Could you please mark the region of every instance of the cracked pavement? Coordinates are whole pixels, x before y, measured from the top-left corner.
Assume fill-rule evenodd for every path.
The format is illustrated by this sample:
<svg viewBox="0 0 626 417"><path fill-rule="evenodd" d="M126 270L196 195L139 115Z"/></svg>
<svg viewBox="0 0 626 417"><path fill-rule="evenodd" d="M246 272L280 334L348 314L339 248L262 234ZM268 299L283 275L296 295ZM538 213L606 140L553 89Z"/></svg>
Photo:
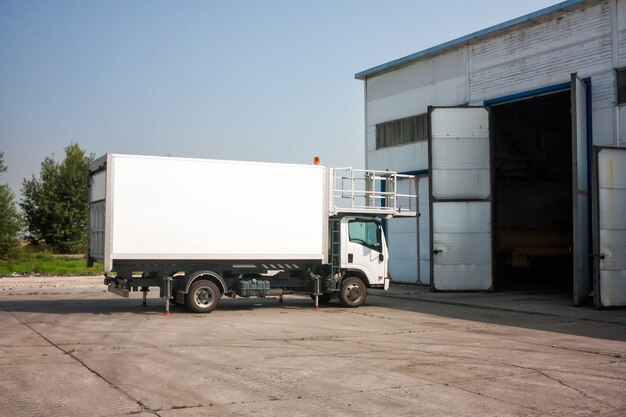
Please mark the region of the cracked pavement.
<svg viewBox="0 0 626 417"><path fill-rule="evenodd" d="M597 311L586 308L573 309L562 299L529 294L434 294L409 286L395 286L389 293L372 292L365 307L347 310L332 303L315 312L308 297L287 297L281 305L276 298L224 300L217 310L207 315L196 315L175 306L170 317L163 316L164 302L153 291L147 307L142 307L139 293L126 300L104 292L101 278L53 278L0 278L0 416L240 416L626 416L626 310Z"/></svg>

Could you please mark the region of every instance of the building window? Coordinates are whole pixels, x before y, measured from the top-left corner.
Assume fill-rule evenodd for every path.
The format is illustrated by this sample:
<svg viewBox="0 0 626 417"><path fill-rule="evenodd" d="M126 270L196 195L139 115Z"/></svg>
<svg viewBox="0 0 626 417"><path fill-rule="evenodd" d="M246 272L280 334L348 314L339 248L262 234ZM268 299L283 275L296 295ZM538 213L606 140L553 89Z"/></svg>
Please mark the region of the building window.
<svg viewBox="0 0 626 417"><path fill-rule="evenodd" d="M428 139L428 114L424 113L419 115L391 121L376 125L376 149L409 143Z"/></svg>
<svg viewBox="0 0 626 417"><path fill-rule="evenodd" d="M621 68L616 70L617 86L617 104L626 104L626 68Z"/></svg>

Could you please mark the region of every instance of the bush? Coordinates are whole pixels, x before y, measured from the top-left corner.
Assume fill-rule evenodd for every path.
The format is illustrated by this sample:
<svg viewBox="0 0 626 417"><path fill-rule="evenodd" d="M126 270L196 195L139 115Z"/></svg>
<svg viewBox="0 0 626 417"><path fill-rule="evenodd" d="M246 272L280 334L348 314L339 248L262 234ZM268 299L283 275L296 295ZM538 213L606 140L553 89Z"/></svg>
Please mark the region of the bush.
<svg viewBox="0 0 626 417"><path fill-rule="evenodd" d="M84 151L75 143L65 148L65 159L59 164L52 157L48 157L42 162L39 179L33 177L29 180L24 180L22 187L23 200L20 204L25 214L28 226L28 231L38 240L44 240L48 246L61 253L77 253L86 251L87 233L88 193L88 180L89 164L94 155L87 156Z"/></svg>

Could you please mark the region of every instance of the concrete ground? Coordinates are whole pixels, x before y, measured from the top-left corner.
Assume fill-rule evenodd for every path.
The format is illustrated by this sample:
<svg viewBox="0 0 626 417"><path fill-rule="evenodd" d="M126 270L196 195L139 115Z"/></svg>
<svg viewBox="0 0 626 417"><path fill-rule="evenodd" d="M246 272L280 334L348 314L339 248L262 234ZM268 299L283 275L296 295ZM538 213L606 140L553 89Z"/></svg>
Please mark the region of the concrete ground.
<svg viewBox="0 0 626 417"><path fill-rule="evenodd" d="M314 312L308 298L288 297L282 305L275 299L224 299L217 310L207 315L196 315L177 307L169 318L163 315L164 301L150 298L148 307L142 307L138 293L129 300L105 293L101 278L0 278L0 416L261 416L626 416L626 309L603 311L571 307L567 296L521 293L469 294L433 294L419 287L396 285L388 293L372 291L364 308L345 309L333 304Z"/></svg>

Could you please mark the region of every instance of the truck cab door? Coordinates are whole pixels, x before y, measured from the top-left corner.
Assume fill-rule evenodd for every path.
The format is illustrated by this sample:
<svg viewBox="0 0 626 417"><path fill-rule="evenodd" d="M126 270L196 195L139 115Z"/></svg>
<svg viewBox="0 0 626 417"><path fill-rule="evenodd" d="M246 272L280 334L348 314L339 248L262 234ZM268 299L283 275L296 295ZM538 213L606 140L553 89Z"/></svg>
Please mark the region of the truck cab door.
<svg viewBox="0 0 626 417"><path fill-rule="evenodd" d="M380 223L373 219L349 218L342 219L342 234L343 238L342 251L342 268L359 270L366 274L370 285L381 285L386 284L387 272L387 255L386 244Z"/></svg>

